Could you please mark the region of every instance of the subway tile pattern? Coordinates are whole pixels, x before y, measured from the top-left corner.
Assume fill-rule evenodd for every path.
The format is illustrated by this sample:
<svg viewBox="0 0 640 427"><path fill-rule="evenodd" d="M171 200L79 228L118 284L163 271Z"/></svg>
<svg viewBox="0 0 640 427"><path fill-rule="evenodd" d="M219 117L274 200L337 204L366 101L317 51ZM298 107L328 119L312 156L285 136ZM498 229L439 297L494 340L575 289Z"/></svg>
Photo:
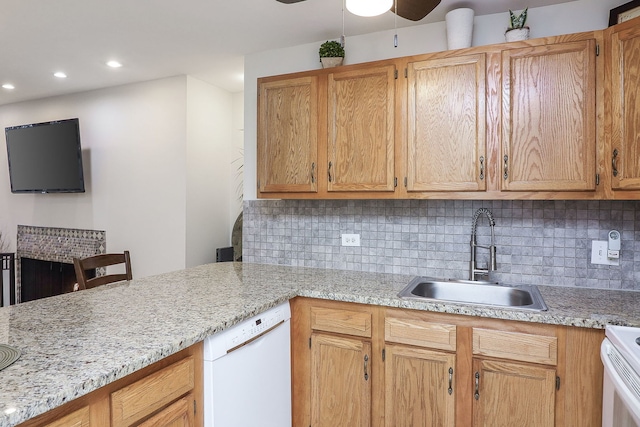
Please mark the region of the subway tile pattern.
<svg viewBox="0 0 640 427"><path fill-rule="evenodd" d="M243 257L244 262L373 272L420 275L448 278L468 278L472 216L477 209L483 207L491 209L496 222L495 231L498 271L491 273L490 279L506 283L566 286L593 288L640 290L640 201L477 201L445 200L347 200L343 201L289 200L259 200L244 202ZM607 240L607 232L612 229L620 230L622 242L619 266L591 265L591 240ZM479 245L488 245L490 238L487 218L481 217L478 223L477 238ZM341 247L341 233L360 233L361 247ZM488 251L478 248L478 261L481 266L486 265Z"/></svg>
<svg viewBox="0 0 640 427"><path fill-rule="evenodd" d="M17 232L16 277L16 297L20 303L21 279L21 258L27 258L65 263L73 263L73 257L82 258L106 252L106 231L75 229L18 225ZM105 275L105 269L98 269L96 275Z"/></svg>

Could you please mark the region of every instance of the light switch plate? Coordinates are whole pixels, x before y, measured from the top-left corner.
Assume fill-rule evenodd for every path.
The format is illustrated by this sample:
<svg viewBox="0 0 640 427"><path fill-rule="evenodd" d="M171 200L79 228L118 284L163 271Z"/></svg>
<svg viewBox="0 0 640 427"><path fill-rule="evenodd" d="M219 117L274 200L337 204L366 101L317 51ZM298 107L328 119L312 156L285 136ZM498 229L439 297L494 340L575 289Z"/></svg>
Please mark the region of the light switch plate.
<svg viewBox="0 0 640 427"><path fill-rule="evenodd" d="M591 264L614 265L619 265L619 259L609 259L607 255L608 249L608 241L597 241L593 240L592 243Z"/></svg>

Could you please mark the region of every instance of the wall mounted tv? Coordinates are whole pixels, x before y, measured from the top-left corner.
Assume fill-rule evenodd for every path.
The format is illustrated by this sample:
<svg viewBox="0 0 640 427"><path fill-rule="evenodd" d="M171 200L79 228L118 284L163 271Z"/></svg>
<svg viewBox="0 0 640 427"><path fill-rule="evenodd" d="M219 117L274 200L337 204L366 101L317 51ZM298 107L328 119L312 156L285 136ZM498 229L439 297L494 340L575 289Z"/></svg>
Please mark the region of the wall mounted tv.
<svg viewBox="0 0 640 427"><path fill-rule="evenodd" d="M79 120L76 118L49 122L7 127L5 131L11 188L12 193L72 193L85 191L84 182L79 127Z"/></svg>

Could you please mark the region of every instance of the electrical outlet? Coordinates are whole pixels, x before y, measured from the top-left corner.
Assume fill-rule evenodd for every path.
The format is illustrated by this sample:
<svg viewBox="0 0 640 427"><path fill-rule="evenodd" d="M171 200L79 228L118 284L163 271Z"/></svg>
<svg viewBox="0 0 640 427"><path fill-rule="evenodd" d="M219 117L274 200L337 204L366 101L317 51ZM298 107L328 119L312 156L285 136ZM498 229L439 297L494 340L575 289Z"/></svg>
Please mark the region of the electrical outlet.
<svg viewBox="0 0 640 427"><path fill-rule="evenodd" d="M360 246L360 234L341 234L342 247L343 246Z"/></svg>
<svg viewBox="0 0 640 427"><path fill-rule="evenodd" d="M608 241L597 241L593 240L592 243L591 264L615 265L619 265L619 259L612 259L608 258Z"/></svg>

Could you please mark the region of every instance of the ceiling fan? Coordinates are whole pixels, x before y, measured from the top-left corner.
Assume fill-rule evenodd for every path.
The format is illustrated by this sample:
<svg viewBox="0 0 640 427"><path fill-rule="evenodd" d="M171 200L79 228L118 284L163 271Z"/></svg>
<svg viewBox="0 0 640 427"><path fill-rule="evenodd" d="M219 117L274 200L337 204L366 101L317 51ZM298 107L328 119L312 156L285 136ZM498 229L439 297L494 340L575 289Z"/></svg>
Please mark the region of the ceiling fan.
<svg viewBox="0 0 640 427"><path fill-rule="evenodd" d="M419 21L432 11L440 2L442 0L402 0L397 2L397 15L403 18L413 21ZM276 0L282 3L289 4L300 2L306 0ZM395 6L392 6L390 10L396 14Z"/></svg>

